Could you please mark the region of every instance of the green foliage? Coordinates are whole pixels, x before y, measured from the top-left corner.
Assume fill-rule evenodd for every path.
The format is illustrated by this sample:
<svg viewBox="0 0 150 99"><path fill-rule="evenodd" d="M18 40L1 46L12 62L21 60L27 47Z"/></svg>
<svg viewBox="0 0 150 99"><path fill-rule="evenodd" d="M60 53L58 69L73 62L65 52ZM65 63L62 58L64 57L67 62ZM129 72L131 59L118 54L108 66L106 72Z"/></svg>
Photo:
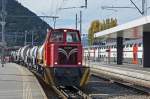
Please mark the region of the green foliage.
<svg viewBox="0 0 150 99"><path fill-rule="evenodd" d="M93 43L93 38L94 40L92 32L92 28L89 28L88 33L88 41L89 45L92 45Z"/></svg>
<svg viewBox="0 0 150 99"><path fill-rule="evenodd" d="M114 27L118 25L117 23L117 19L115 18L116 19L111 18L107 18L109 19L103 20L101 27L101 30L100 31L108 29Z"/></svg>
<svg viewBox="0 0 150 99"><path fill-rule="evenodd" d="M95 33L101 30L101 22L100 24L99 20L94 20L91 24L91 25L88 31L88 41L89 45L92 45L94 41L94 33Z"/></svg>

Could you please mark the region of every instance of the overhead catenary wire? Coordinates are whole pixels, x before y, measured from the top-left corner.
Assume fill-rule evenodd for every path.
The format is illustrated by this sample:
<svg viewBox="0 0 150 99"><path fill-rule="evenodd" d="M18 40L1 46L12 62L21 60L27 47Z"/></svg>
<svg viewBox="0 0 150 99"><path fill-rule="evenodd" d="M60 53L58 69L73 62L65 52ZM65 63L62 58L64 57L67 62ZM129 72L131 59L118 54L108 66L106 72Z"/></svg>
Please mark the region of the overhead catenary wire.
<svg viewBox="0 0 150 99"><path fill-rule="evenodd" d="M50 10L49 8L50 12L49 16L55 16L57 17L53 17L53 19L49 21L49 25L52 21L53 22L53 26L55 29L56 23L56 22L58 18L56 15L58 14L58 10L59 6L60 4L60 6L64 4L62 3L66 0L61 0L63 1L59 4L60 1L58 0L53 1L55 0L48 0L48 2L50 5ZM45 16L46 16L46 14L44 14ZM44 18L44 17L43 16L43 18ZM45 18L46 18L46 17L45 17Z"/></svg>
<svg viewBox="0 0 150 99"><path fill-rule="evenodd" d="M147 8L148 10L147 4L147 0L142 0L142 9L141 9L137 6L133 0L129 0L133 5L134 7L132 7L128 6L130 7L126 6L121 6L123 7L119 6L103 6L100 8L108 10L107 9L109 10L112 9L121 9L119 8L128 9L135 9L136 8L141 15L144 16L142 15L147 15ZM139 0L135 1L138 2L139 2Z"/></svg>
<svg viewBox="0 0 150 99"><path fill-rule="evenodd" d="M63 8L64 7L59 8L59 10L72 9L83 8L87 8L88 2L87 0L83 0L85 1L84 4L85 5L77 6L73 6L65 7Z"/></svg>
<svg viewBox="0 0 150 99"><path fill-rule="evenodd" d="M143 13L135 3L131 0L130 1L139 12L140 14L144 14Z"/></svg>

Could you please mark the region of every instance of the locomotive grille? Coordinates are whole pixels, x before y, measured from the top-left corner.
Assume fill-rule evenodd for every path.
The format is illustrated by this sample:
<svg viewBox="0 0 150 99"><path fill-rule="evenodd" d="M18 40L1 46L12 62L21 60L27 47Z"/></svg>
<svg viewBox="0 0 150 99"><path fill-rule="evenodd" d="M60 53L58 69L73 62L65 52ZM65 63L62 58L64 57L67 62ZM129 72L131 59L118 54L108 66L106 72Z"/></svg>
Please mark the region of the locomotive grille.
<svg viewBox="0 0 150 99"><path fill-rule="evenodd" d="M77 63L77 56L78 50L76 46L60 46L58 49L58 64L63 65L76 65Z"/></svg>

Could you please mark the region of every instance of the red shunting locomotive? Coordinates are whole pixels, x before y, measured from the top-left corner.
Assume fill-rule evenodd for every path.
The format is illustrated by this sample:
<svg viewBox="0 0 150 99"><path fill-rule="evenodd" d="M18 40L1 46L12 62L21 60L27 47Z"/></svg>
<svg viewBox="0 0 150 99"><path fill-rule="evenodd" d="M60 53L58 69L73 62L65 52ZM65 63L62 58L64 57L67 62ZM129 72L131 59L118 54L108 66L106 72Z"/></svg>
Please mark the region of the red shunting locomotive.
<svg viewBox="0 0 150 99"><path fill-rule="evenodd" d="M82 46L81 41L80 34L78 30L68 29L56 29L54 30L49 30L47 33L47 35L44 44L41 46L32 46L28 45L21 48L16 52L11 52L14 54L11 56L15 56L15 62L19 63L23 65L23 64L30 68L31 69L35 70L39 75L40 73L45 82L53 86L71 86L82 87L86 85L88 81L90 75L90 71L89 67L86 67L82 65Z"/></svg>
<svg viewBox="0 0 150 99"><path fill-rule="evenodd" d="M82 47L80 35L79 31L70 29L57 29L55 30L49 31L45 42L44 44L43 61L43 65L45 69L45 75L47 75L46 79L47 78L49 78L49 81L47 81L53 83L51 84L66 86L84 86L87 82L90 74L88 73L90 72L88 67L83 67L82 62Z"/></svg>

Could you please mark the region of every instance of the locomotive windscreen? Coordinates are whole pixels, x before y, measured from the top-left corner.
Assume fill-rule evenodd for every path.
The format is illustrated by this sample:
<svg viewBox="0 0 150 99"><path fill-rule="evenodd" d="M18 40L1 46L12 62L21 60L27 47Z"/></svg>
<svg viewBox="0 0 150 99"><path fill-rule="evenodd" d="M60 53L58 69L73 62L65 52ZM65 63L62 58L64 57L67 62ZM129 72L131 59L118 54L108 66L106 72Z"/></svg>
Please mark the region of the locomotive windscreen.
<svg viewBox="0 0 150 99"><path fill-rule="evenodd" d="M63 42L63 37L64 39L63 34L63 32L55 32L51 34L50 42Z"/></svg>
<svg viewBox="0 0 150 99"><path fill-rule="evenodd" d="M79 37L77 32L67 32L66 37L66 42L79 42Z"/></svg>

